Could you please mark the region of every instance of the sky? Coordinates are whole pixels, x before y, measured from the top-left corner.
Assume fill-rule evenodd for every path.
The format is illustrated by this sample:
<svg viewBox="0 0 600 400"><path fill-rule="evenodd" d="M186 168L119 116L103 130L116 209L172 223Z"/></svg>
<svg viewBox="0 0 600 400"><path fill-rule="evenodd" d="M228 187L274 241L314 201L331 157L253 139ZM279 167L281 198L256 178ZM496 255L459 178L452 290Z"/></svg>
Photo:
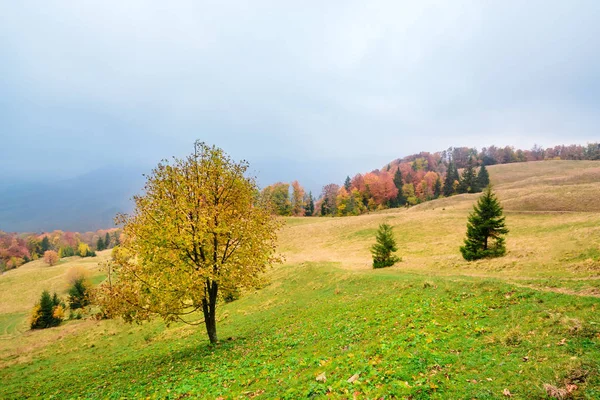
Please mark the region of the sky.
<svg viewBox="0 0 600 400"><path fill-rule="evenodd" d="M151 168L161 159L188 155L196 138L222 148L235 159L247 159L261 184L297 179L313 191L330 182L342 183L345 176L381 167L391 160L421 151L437 151L453 146L513 145L518 148L599 141L600 132L600 1L461 1L219 1L34 1L0 2L0 163L1 179L29 180L70 178L102 167Z"/></svg>

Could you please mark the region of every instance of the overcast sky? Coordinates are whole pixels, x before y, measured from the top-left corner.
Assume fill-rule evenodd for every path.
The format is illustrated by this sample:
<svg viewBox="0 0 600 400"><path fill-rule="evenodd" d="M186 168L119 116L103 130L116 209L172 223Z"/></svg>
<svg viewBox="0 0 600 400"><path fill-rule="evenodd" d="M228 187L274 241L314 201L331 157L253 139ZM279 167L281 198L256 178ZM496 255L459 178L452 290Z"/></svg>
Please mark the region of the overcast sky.
<svg viewBox="0 0 600 400"><path fill-rule="evenodd" d="M0 3L0 166L4 178L25 179L36 176L68 178L106 165L151 167L162 158L190 154L195 138L218 145L236 159L248 159L262 181L298 179L312 188L381 166L393 159L423 150L434 151L456 146L512 145L523 148L600 140L600 1L314 1L127 1L4 1Z"/></svg>

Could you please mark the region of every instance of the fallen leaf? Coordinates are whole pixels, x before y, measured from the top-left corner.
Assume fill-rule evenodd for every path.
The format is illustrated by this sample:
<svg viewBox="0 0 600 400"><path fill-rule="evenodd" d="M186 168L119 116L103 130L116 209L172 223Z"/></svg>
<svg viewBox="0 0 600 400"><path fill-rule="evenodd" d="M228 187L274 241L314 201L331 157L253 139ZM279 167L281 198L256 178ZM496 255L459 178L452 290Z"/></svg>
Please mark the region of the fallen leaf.
<svg viewBox="0 0 600 400"><path fill-rule="evenodd" d="M569 393L567 389L561 388L559 388L553 385L548 384L544 384L543 386L546 391L547 395L553 398L558 399L566 399Z"/></svg>
<svg viewBox="0 0 600 400"><path fill-rule="evenodd" d="M512 397L512 395L510 391L508 390L510 389L505 388L503 391L503 395L507 397Z"/></svg>
<svg viewBox="0 0 600 400"><path fill-rule="evenodd" d="M568 393L572 393L574 391L578 389L578 386L574 384L567 384L566 387L566 391L567 389Z"/></svg>
<svg viewBox="0 0 600 400"><path fill-rule="evenodd" d="M326 373L324 372L322 373L316 377L316 381L321 382L326 382Z"/></svg>
<svg viewBox="0 0 600 400"><path fill-rule="evenodd" d="M352 383L356 381L358 379L359 375L360 374L354 374L354 375L350 377L347 381L348 383Z"/></svg>

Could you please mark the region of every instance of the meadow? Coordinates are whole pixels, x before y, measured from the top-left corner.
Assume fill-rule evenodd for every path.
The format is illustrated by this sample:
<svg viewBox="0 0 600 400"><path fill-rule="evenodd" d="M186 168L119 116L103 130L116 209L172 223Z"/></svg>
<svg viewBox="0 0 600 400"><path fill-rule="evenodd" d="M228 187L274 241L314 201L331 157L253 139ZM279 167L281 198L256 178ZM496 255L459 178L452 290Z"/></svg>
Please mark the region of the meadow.
<svg viewBox="0 0 600 400"><path fill-rule="evenodd" d="M87 269L96 284L105 277L98 263L111 257L109 251L99 252L97 259L70 258L50 267L37 260L0 276L0 398L88 398L408 398L547 398L548 385L568 391L571 398L600 398L600 171L600 163L589 161L549 161L493 166L488 169L504 209L509 230L506 257L466 263L458 251L464 237L467 216L479 194L466 194L424 203L409 209L396 209L354 217L332 218L288 218L280 236L280 251L287 261L267 272L268 284L234 302L220 305L218 326L220 345L210 346L203 328L177 324L167 327L160 321L130 326L119 320L68 320L58 327L39 331L28 331L27 315L43 289L66 293L66 275L73 266ZM378 225L384 221L393 226L402 262L387 270L372 270L369 251Z"/></svg>

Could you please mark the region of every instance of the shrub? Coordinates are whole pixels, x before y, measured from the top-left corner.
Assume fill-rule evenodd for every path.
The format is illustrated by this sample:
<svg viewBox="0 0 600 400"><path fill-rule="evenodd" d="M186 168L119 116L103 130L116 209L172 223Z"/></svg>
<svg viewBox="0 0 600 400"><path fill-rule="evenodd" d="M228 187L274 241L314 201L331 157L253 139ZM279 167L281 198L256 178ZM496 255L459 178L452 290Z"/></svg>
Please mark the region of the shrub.
<svg viewBox="0 0 600 400"><path fill-rule="evenodd" d="M234 289L224 290L223 293L223 300L227 303L229 303L239 299L241 297L241 293L239 289L237 288L232 288Z"/></svg>
<svg viewBox="0 0 600 400"><path fill-rule="evenodd" d="M70 257L75 255L75 253L74 249L70 246L66 246L59 249L59 257L61 258L66 257Z"/></svg>
<svg viewBox="0 0 600 400"><path fill-rule="evenodd" d="M391 266L402 259L393 254L393 253L397 251L397 246L393 236L392 227L385 223L380 225L376 237L376 244L372 245L371 251L373 258L373 268L382 268Z"/></svg>
<svg viewBox="0 0 600 400"><path fill-rule="evenodd" d="M30 323L31 329L42 329L57 326L60 324L64 317L64 308L60 303L60 301L56 293L51 297L48 291L44 290L42 293L39 303L35 305L32 311Z"/></svg>

